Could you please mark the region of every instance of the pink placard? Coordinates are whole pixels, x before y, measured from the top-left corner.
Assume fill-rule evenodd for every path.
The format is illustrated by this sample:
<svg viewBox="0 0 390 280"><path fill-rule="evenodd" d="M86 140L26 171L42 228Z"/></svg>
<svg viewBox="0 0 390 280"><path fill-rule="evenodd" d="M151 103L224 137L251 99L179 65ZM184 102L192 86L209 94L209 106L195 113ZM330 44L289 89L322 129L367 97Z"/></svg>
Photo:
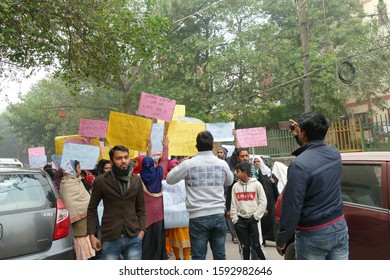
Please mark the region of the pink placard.
<svg viewBox="0 0 390 280"><path fill-rule="evenodd" d="M266 128L264 127L256 127L258 128L237 129L236 132L237 139L241 147L246 147L246 148L250 147L267 146Z"/></svg>
<svg viewBox="0 0 390 280"><path fill-rule="evenodd" d="M78 134L80 136L90 137L105 138L107 133L108 121L104 120L92 119L80 119L79 129Z"/></svg>
<svg viewBox="0 0 390 280"><path fill-rule="evenodd" d="M176 103L176 101L171 99L165 98L147 93L142 92L138 109L138 114L168 122L171 122Z"/></svg>
<svg viewBox="0 0 390 280"><path fill-rule="evenodd" d="M36 147L32 148L28 148L28 155L29 157L34 156L38 156L45 155L45 147Z"/></svg>

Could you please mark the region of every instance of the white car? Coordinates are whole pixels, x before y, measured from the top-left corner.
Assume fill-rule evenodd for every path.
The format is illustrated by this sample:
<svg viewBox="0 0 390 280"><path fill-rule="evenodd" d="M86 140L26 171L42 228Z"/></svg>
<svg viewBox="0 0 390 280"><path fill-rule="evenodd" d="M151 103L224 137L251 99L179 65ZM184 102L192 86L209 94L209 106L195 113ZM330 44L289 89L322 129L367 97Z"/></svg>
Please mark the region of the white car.
<svg viewBox="0 0 390 280"><path fill-rule="evenodd" d="M0 168L8 168L23 167L23 163L17 159L15 158L0 158Z"/></svg>

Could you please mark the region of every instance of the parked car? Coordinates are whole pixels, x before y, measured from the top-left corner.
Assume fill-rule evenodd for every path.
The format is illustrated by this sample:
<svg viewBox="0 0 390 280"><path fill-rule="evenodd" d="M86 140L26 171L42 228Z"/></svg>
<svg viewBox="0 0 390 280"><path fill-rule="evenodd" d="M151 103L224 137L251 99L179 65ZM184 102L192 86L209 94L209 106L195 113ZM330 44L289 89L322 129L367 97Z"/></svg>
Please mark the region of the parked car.
<svg viewBox="0 0 390 280"><path fill-rule="evenodd" d="M0 168L4 168L23 167L23 163L18 160L19 159L13 158L0 158Z"/></svg>
<svg viewBox="0 0 390 280"><path fill-rule="evenodd" d="M349 230L349 259L366 260L372 259L377 260L382 259L386 260L390 259L390 156L390 152L355 152L353 153L342 153L342 179L341 183L343 198L345 216ZM292 236L284 251L277 250L286 259L295 259L294 237ZM275 232L279 227L281 197L276 204L276 215Z"/></svg>
<svg viewBox="0 0 390 280"><path fill-rule="evenodd" d="M26 260L43 259L55 259L60 260L75 259L75 254L73 236L71 228L69 212L60 198L59 194L54 186L50 177L46 172L38 169L18 168L0 168L0 259L22 259Z"/></svg>

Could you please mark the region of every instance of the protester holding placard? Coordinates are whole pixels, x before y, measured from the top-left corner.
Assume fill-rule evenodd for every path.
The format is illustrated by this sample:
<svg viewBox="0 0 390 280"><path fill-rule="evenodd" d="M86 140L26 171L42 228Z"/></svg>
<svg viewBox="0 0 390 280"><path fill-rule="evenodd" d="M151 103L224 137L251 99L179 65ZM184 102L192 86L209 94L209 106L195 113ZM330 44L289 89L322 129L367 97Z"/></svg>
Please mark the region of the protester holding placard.
<svg viewBox="0 0 390 280"><path fill-rule="evenodd" d="M142 257L145 260L163 260L167 259L166 248L166 239L164 225L164 216L162 190L162 182L165 172L166 174L168 163L168 147L169 141L165 135L162 140L163 147L162 157L159 165L155 167L155 163L152 157L148 156L142 160L142 169L140 174L143 184L146 213L146 231L143 244ZM148 149L151 154L151 145L149 145Z"/></svg>
<svg viewBox="0 0 390 280"><path fill-rule="evenodd" d="M226 162L218 158L212 153L213 147L213 137L211 133L207 131L201 131L196 138L196 147L198 151L197 155L190 159L184 161L167 174L167 184L175 184L184 179L186 186L186 207L189 214L189 227L191 250L191 258L194 260L205 260L207 253L207 246L209 242L213 255L213 259L226 260L225 244L226 238L225 206L224 187L232 184L233 180L233 176Z"/></svg>

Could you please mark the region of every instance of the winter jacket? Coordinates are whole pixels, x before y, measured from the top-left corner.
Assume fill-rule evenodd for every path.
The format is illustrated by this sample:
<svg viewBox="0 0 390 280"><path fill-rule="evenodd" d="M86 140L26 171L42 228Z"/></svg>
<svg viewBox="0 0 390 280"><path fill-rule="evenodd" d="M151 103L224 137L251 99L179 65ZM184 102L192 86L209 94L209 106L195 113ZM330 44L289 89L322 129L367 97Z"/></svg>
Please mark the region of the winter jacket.
<svg viewBox="0 0 390 280"><path fill-rule="evenodd" d="M98 219L97 208L101 199L103 200L104 208L101 229L101 242L118 239L123 234L133 237L138 235L140 231L145 231L146 225L145 205L144 198L144 190L140 176L130 174L130 186L123 197L118 187L112 171L103 175L99 175L94 181L88 211L87 234L94 234L96 230L96 224Z"/></svg>
<svg viewBox="0 0 390 280"><path fill-rule="evenodd" d="M333 146L324 144L324 140L315 140L304 144L293 153L296 157L289 166L288 171L286 184L283 195L280 223L280 229L277 235L276 242L278 246L285 244L293 235L296 229L307 230L323 227L332 223L343 216L343 206L341 188L341 179L342 163L339 151Z"/></svg>

